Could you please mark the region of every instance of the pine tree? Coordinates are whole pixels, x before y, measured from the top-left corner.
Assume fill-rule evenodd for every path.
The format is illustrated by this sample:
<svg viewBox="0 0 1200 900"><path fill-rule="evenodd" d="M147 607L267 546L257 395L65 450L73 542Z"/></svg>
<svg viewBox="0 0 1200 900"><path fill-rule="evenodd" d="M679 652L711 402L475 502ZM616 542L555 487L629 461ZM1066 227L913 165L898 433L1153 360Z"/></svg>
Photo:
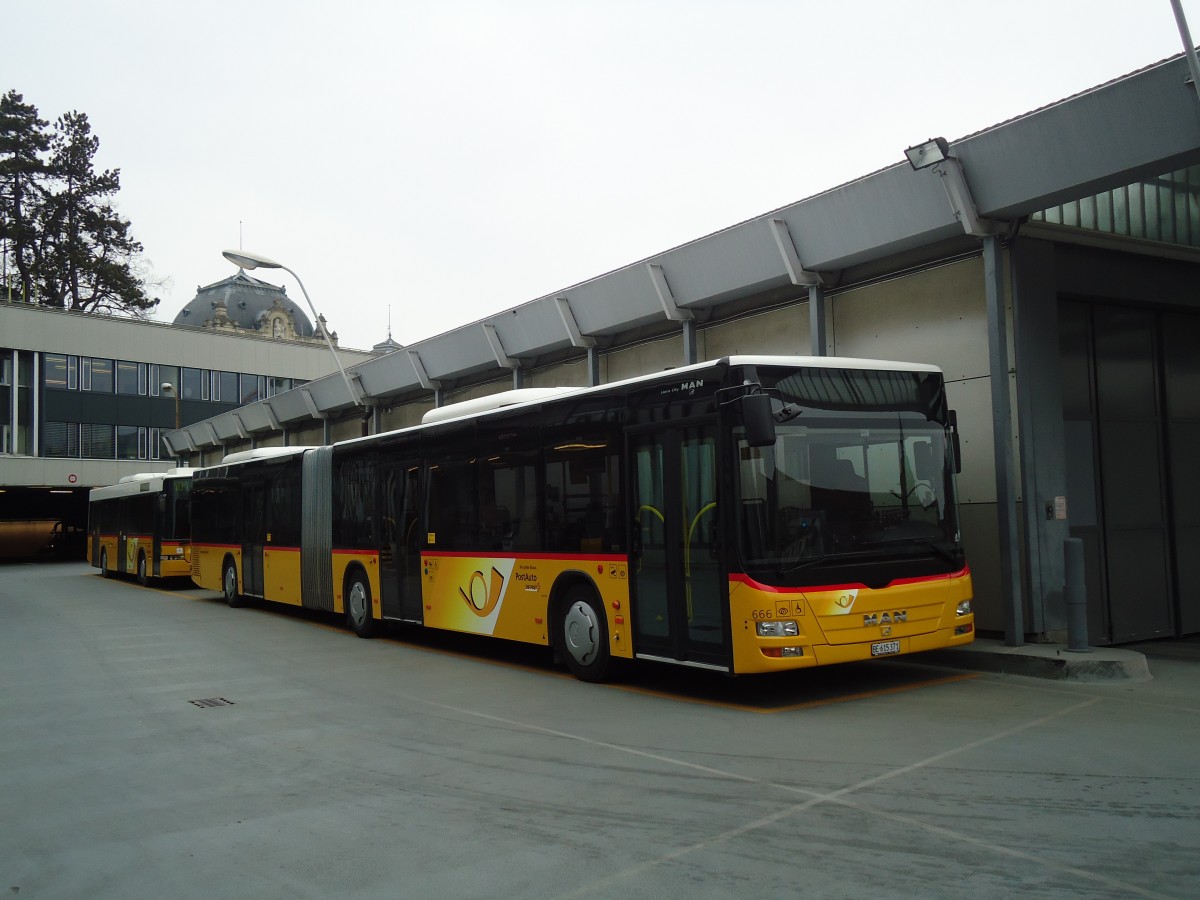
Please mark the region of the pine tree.
<svg viewBox="0 0 1200 900"><path fill-rule="evenodd" d="M33 301L35 278L34 263L38 234L35 212L41 205L47 172L42 155L48 151L50 144L46 121L39 119L37 108L24 102L22 95L12 90L0 97L0 243L4 281L0 289L6 301L14 294L20 298Z"/></svg>
<svg viewBox="0 0 1200 900"><path fill-rule="evenodd" d="M43 195L39 213L39 237L36 258L40 294L38 301L44 305L89 313L121 312L146 317L160 302L150 298L135 270L144 247L132 237L130 222L119 215L112 202L120 187L120 169L95 171L93 161L99 145L85 113L73 111L57 118L51 140L48 168L51 188Z"/></svg>

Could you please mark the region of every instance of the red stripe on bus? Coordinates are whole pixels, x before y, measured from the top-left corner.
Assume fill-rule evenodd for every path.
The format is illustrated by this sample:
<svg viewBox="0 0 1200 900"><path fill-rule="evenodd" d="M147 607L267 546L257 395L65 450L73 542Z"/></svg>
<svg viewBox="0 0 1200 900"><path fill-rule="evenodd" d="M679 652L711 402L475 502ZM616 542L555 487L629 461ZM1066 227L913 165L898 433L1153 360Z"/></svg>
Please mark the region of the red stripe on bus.
<svg viewBox="0 0 1200 900"><path fill-rule="evenodd" d="M590 561L611 562L627 562L627 556L623 554L581 554L534 552L525 553L484 551L440 551L436 549L422 550L421 557L431 556L465 558L513 559Z"/></svg>

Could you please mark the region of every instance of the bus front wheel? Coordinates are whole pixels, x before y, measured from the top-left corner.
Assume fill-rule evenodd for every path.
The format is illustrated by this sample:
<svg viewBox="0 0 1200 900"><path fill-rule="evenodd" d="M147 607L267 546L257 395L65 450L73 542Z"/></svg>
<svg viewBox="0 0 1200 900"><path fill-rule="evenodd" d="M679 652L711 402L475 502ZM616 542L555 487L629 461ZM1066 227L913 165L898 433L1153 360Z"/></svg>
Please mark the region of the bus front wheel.
<svg viewBox="0 0 1200 900"><path fill-rule="evenodd" d="M147 570L147 562L145 552L139 552L137 567L137 580L140 585L145 586L149 585L149 578Z"/></svg>
<svg viewBox="0 0 1200 900"><path fill-rule="evenodd" d="M609 669L610 659L606 621L602 605L593 591L583 586L576 586L569 590L559 608L557 637L562 656L569 670L579 679L588 682L599 682L605 678Z"/></svg>
<svg viewBox="0 0 1200 900"><path fill-rule="evenodd" d="M347 579L344 593L347 622L356 635L363 638L368 638L374 636L376 623L372 616L372 606L369 582L362 570L356 569Z"/></svg>
<svg viewBox="0 0 1200 900"><path fill-rule="evenodd" d="M107 548L101 550L100 557L100 567L102 575L106 578L111 577L111 573L108 564Z"/></svg>
<svg viewBox="0 0 1200 900"><path fill-rule="evenodd" d="M239 593L236 567L232 560L228 560L225 565L222 581L224 596L229 607L238 608L246 605L246 598Z"/></svg>

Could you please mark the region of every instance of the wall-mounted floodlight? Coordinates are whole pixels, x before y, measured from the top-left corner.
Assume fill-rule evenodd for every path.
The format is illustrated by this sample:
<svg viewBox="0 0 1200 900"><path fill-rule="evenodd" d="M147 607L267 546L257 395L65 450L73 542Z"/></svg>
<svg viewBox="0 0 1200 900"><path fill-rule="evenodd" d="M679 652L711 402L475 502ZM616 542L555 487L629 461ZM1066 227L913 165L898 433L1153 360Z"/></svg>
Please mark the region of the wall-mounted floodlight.
<svg viewBox="0 0 1200 900"><path fill-rule="evenodd" d="M358 393L353 387L319 315L300 278L292 269L283 264L264 256L239 249L221 251L224 258L243 269L253 270L257 268L280 269L292 275L297 281L313 315L315 329L321 333L334 359L336 365L345 383L352 401L359 406L363 405Z"/></svg>
<svg viewBox="0 0 1200 900"><path fill-rule="evenodd" d="M949 148L948 143L943 137L938 137L908 148L904 152L913 170L920 170L944 161L949 157Z"/></svg>

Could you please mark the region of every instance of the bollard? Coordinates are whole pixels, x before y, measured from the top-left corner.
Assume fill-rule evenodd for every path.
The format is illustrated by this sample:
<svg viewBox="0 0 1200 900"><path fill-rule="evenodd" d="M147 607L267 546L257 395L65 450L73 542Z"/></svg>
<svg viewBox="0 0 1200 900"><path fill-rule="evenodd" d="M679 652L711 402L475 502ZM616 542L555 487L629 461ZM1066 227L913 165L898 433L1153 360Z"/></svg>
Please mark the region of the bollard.
<svg viewBox="0 0 1200 900"><path fill-rule="evenodd" d="M1065 575L1064 598L1066 611L1068 642L1067 650L1074 652L1089 652L1087 623L1085 573L1083 543L1080 538L1067 538L1064 542Z"/></svg>

